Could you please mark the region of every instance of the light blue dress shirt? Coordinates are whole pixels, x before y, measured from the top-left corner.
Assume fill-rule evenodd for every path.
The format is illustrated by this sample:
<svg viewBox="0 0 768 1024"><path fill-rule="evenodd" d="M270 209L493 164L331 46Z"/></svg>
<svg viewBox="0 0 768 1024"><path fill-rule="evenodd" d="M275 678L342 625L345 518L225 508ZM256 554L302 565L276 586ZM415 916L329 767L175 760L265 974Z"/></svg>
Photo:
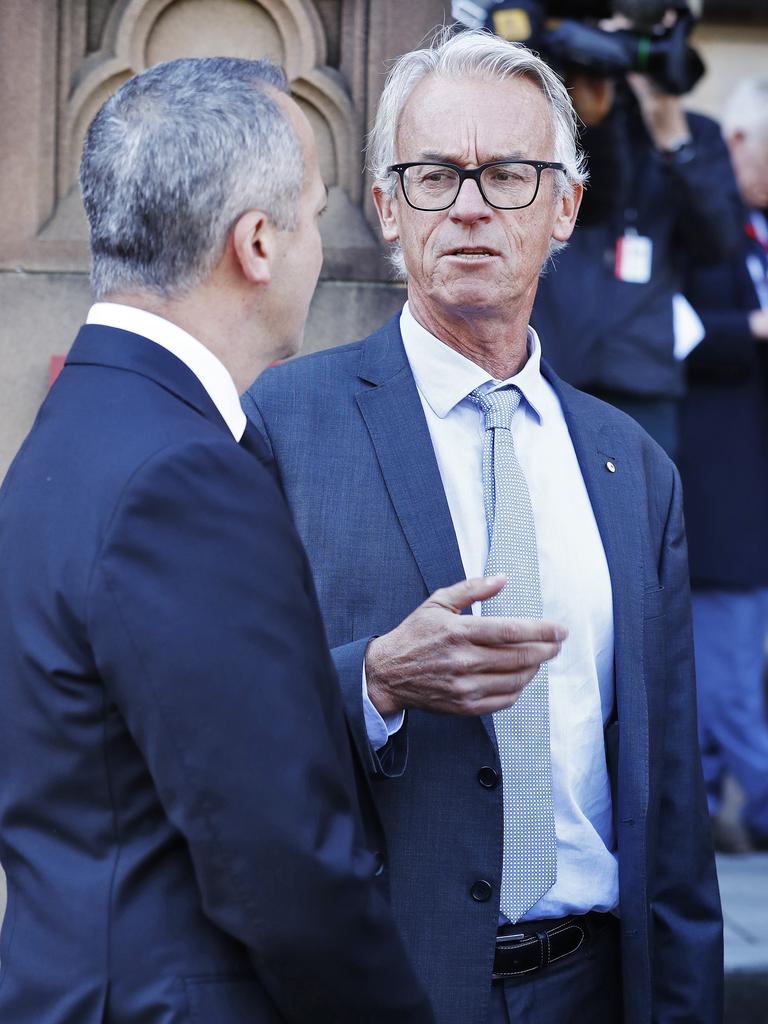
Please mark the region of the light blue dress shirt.
<svg viewBox="0 0 768 1024"><path fill-rule="evenodd" d="M467 578L482 576L489 549L482 490L483 417L467 396L474 388L515 383L524 398L512 424L516 449L528 485L536 526L544 618L567 626L569 634L558 657L549 663L551 750L558 867L556 885L525 915L528 920L616 908L618 902L618 869L612 824L611 799L604 744L604 727L612 713L614 701L612 592L609 572L599 532L559 400L540 370L541 347L535 332L529 328L529 357L521 371L507 382L495 381L486 371L439 340L415 320L406 303L400 323L404 345L422 402ZM365 696L370 741L378 748L401 723L398 717L385 723Z"/></svg>

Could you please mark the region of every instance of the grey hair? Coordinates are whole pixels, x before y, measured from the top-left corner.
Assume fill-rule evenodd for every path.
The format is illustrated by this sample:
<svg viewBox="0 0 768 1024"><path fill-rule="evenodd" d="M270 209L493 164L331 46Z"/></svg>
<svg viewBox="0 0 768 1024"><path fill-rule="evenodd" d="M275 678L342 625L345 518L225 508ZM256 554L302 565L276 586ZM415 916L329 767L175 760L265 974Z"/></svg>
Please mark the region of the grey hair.
<svg viewBox="0 0 768 1024"><path fill-rule="evenodd" d="M723 119L724 135L729 136L738 131L742 131L746 134L758 133L768 135L768 76L743 78L738 84L726 103Z"/></svg>
<svg viewBox="0 0 768 1024"><path fill-rule="evenodd" d="M191 288L207 278L223 254L230 228L247 209L262 209L279 229L292 230L296 225L305 172L301 146L290 123L275 101L274 92L289 92L284 70L271 62L228 58L189 58L160 63L126 82L102 107L88 129L80 167L81 190L90 228L92 262L91 283L95 299L137 288L167 298Z"/></svg>
<svg viewBox="0 0 768 1024"><path fill-rule="evenodd" d="M397 59L390 70L380 99L374 124L368 140L369 167L375 186L393 196L397 188L397 176L388 172L386 168L396 162L396 139L400 118L408 99L418 84L429 75L438 75L450 79L469 77L492 81L518 77L528 79L538 86L546 98L551 114L554 139L554 160L565 165L565 180L558 174L555 178L556 195L560 196L575 185L584 185L588 177L585 158L578 145L579 120L565 86L560 78L541 58L521 44L506 41L485 30L468 30L455 32L450 28L441 28L427 47L406 53ZM399 243L390 250L390 261L399 277L405 278L405 267ZM550 246L550 256L566 244L553 241Z"/></svg>

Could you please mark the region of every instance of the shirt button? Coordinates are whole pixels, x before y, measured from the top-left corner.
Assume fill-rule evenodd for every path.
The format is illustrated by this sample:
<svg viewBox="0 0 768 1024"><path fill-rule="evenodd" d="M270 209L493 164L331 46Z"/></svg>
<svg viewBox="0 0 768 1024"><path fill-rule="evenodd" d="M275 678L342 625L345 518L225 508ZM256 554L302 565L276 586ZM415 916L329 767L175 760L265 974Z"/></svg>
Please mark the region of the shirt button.
<svg viewBox="0 0 768 1024"><path fill-rule="evenodd" d="M498 783L498 775L495 769L489 766L483 766L478 773L478 781L484 788L491 789L495 788Z"/></svg>
<svg viewBox="0 0 768 1024"><path fill-rule="evenodd" d="M615 464L611 461L607 461L609 462L606 462L606 467L609 472L614 473L616 472L616 468Z"/></svg>
<svg viewBox="0 0 768 1024"><path fill-rule="evenodd" d="M492 887L489 882L482 880L477 880L471 887L470 892L472 899L478 902L486 902L490 899L492 892Z"/></svg>

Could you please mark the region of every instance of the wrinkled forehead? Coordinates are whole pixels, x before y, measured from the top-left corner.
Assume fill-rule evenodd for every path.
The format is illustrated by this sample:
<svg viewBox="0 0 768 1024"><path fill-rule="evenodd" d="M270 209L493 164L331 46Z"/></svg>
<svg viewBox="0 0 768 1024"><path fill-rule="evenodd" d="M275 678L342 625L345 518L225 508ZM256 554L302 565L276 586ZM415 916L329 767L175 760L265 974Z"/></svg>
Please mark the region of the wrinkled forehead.
<svg viewBox="0 0 768 1024"><path fill-rule="evenodd" d="M519 157L550 159L554 136L552 114L546 95L536 81L524 76L497 78L471 76L449 77L432 72L418 83L403 106L396 129L396 153L399 160L439 158L470 162Z"/></svg>

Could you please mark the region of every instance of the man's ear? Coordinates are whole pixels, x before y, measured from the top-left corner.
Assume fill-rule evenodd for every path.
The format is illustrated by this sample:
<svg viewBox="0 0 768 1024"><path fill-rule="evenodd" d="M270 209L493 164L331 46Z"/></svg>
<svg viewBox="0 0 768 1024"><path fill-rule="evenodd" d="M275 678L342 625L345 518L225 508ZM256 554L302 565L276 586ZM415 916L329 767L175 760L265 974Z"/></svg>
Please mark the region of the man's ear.
<svg viewBox="0 0 768 1024"><path fill-rule="evenodd" d="M276 253L276 230L272 222L262 210L249 210L240 216L236 222L232 231L232 244L235 258L245 279L253 284L268 284L271 280L273 265Z"/></svg>
<svg viewBox="0 0 768 1024"><path fill-rule="evenodd" d="M399 241L399 230L397 220L397 202L393 196L375 184L372 189L373 200L378 214L384 240L390 243Z"/></svg>
<svg viewBox="0 0 768 1024"><path fill-rule="evenodd" d="M568 241L574 229L578 212L582 199L584 190L582 184L573 184L562 196L557 199L558 209L552 234L553 239L560 242Z"/></svg>

